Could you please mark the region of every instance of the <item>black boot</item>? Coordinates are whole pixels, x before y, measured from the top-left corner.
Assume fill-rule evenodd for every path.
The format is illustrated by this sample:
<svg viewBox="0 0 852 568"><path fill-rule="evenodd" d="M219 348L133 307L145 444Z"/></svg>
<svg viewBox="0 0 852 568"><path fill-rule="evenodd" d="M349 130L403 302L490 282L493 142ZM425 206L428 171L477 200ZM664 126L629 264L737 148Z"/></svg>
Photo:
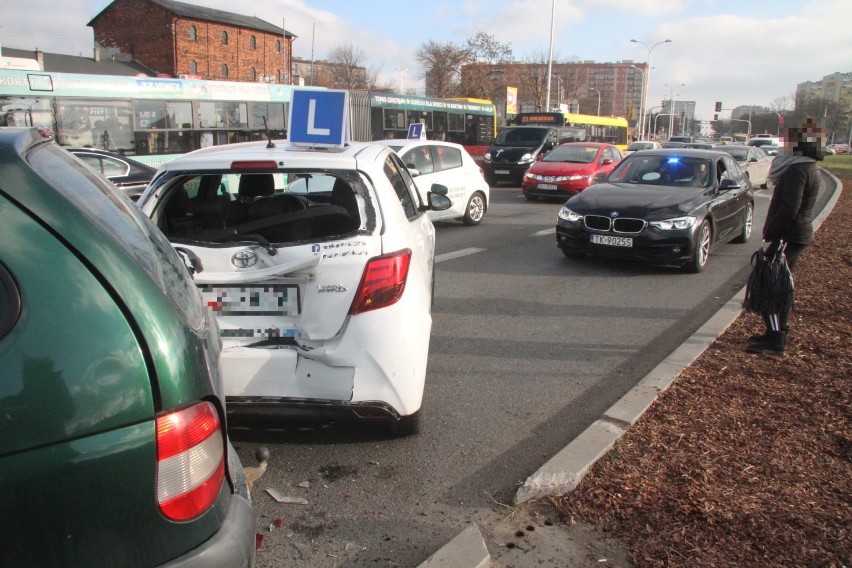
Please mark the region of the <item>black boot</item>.
<svg viewBox="0 0 852 568"><path fill-rule="evenodd" d="M764 353L779 356L783 356L785 351L787 333L783 331L769 331L766 339L752 343L747 347L747 351L751 353Z"/></svg>
<svg viewBox="0 0 852 568"><path fill-rule="evenodd" d="M771 336L770 335L772 332L768 330L762 334L758 334L750 336L749 341L754 342L763 342L769 340ZM790 329L785 327L781 330L786 333Z"/></svg>

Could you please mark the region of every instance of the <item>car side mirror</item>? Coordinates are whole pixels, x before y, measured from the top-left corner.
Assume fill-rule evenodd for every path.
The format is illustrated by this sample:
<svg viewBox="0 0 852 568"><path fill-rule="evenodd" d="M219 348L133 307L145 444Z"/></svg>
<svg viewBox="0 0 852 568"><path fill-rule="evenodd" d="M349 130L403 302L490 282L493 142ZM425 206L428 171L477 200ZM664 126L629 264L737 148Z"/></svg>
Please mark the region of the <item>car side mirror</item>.
<svg viewBox="0 0 852 568"><path fill-rule="evenodd" d="M600 165L604 166L609 165L613 163L613 160L610 158L604 158L603 160L602 158Z"/></svg>
<svg viewBox="0 0 852 568"><path fill-rule="evenodd" d="M428 205L425 208L437 211L442 211L448 209L452 206L452 202L448 196L447 198L448 189L445 185L434 183L427 194Z"/></svg>
<svg viewBox="0 0 852 568"><path fill-rule="evenodd" d="M742 186L736 180L732 179L725 179L721 181L721 182L719 187L720 191L728 191L734 189L738 189Z"/></svg>

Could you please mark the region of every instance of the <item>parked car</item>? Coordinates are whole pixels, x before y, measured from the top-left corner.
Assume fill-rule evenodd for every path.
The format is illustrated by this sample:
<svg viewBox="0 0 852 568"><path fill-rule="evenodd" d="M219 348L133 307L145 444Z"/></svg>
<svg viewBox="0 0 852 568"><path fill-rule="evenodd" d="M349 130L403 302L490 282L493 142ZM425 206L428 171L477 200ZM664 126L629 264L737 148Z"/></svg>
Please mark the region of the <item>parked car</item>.
<svg viewBox="0 0 852 568"><path fill-rule="evenodd" d="M749 180L755 187L764 188L768 188L768 176L772 161L772 157L769 156L762 150L768 146L759 147L755 146L729 145L720 146L715 147L714 149L725 152L732 155Z"/></svg>
<svg viewBox="0 0 852 568"><path fill-rule="evenodd" d="M121 154L93 148L65 148L99 173L103 175L132 199L136 201L152 178L157 170Z"/></svg>
<svg viewBox="0 0 852 568"><path fill-rule="evenodd" d="M447 195L453 203L451 208L441 211L430 209L427 214L433 221L459 219L466 225L472 226L480 224L486 214L490 197L490 189L483 177L483 171L461 145L449 142L414 139L416 140L387 140L382 142L395 150L400 156L414 177L420 196L425 202L433 184L437 183L448 187Z"/></svg>
<svg viewBox="0 0 852 568"><path fill-rule="evenodd" d="M759 147L764 150L766 150L771 147L776 149L776 154L781 145L780 138L766 134L762 134L751 138L746 142L746 146Z"/></svg>
<svg viewBox="0 0 852 568"><path fill-rule="evenodd" d="M625 156L630 154L636 151L652 149L659 149L662 147L659 142L646 140L647 141L635 141L630 144L623 153Z"/></svg>
<svg viewBox="0 0 852 568"><path fill-rule="evenodd" d="M223 346L221 362L229 413L248 415L343 415L387 421L395 434L408 435L418 432L430 335L434 274L435 230L426 211L444 211L451 206L446 187L436 184L422 197L401 158L387 145L355 142L336 148L303 148L295 144L291 131L291 141L257 142L218 146L192 152L165 163L138 203L170 240L193 258L195 284L217 315Z"/></svg>
<svg viewBox="0 0 852 568"><path fill-rule="evenodd" d="M558 214L556 230L557 245L567 257L589 254L628 258L664 265L679 265L687 272L697 273L703 270L712 251L728 241L745 243L752 233L754 202L753 191L744 174L729 154L715 151L682 149L662 149L635 153L622 160L603 182L595 185L567 200Z"/></svg>
<svg viewBox="0 0 852 568"><path fill-rule="evenodd" d="M577 129L549 126L507 126L500 130L483 157L484 178L490 186L495 186L501 181L520 183L527 169L538 159L561 143L576 140L579 133Z"/></svg>
<svg viewBox="0 0 852 568"><path fill-rule="evenodd" d="M7 519L0 534L0 566L253 566L256 520L240 460L228 441L224 396L218 366L220 351L216 320L204 306L183 262L155 226L112 186L35 129L0 128L0 200L5 238L0 241L0 410L0 477L4 488L0 503Z"/></svg>
<svg viewBox="0 0 852 568"><path fill-rule="evenodd" d="M565 198L578 193L589 187L591 177L601 171L604 176L624 157L617 147L611 144L587 142L574 142L559 145L529 168L522 179L522 192L529 201L540 197L551 198Z"/></svg>

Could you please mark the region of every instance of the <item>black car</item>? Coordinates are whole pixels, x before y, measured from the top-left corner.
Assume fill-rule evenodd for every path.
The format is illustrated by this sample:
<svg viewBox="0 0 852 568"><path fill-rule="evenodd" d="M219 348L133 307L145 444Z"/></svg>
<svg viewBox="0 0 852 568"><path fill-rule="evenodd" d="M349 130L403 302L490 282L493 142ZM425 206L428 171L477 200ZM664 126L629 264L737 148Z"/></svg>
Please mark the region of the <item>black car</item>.
<svg viewBox="0 0 852 568"><path fill-rule="evenodd" d="M490 186L496 186L499 181L513 182L519 185L526 171L535 161L562 142L580 141L578 129L549 126L530 126L507 126L501 130L484 155L482 165L485 179Z"/></svg>
<svg viewBox="0 0 852 568"><path fill-rule="evenodd" d="M157 170L121 154L93 148L64 148L103 175L133 200L137 200L153 177Z"/></svg>
<svg viewBox="0 0 852 568"><path fill-rule="evenodd" d="M592 186L567 201L559 212L556 230L557 245L567 257L589 254L632 258L663 265L680 265L686 272L699 273L706 265L709 254L717 246L730 241L744 243L750 238L753 222L754 196L752 187L734 159L727 153L715 151L671 148L645 151L628 156L611 172L604 182Z"/></svg>

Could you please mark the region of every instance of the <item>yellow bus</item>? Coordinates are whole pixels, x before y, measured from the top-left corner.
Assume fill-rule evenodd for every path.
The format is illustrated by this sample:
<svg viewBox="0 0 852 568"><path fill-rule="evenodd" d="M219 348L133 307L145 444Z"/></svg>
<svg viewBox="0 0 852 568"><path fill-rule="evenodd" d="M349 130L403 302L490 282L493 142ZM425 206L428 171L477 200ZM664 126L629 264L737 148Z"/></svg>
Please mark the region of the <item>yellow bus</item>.
<svg viewBox="0 0 852 568"><path fill-rule="evenodd" d="M586 139L595 142L604 142L613 144L623 151L627 148L628 142L628 123L626 118L622 117L609 117L568 113L564 113L564 118L566 126L583 128L586 132Z"/></svg>
<svg viewBox="0 0 852 568"><path fill-rule="evenodd" d="M609 143L615 145L623 152L628 146L628 123L625 117L608 117L561 112L537 112L535 113L519 113L513 118L512 123L520 125L551 125L568 127L577 132L576 141L583 141Z"/></svg>

